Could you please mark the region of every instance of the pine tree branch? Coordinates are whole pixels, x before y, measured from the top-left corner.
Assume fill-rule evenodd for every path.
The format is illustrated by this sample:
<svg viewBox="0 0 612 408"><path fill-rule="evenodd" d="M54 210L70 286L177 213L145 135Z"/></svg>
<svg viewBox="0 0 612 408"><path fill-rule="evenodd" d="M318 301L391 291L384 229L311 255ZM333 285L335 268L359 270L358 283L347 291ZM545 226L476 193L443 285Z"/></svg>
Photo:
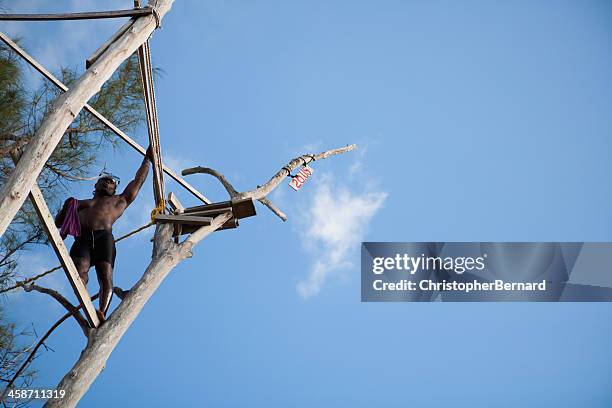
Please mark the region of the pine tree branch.
<svg viewBox="0 0 612 408"><path fill-rule="evenodd" d="M11 145L0 148L0 156L6 156L13 152L15 152L28 143L29 139L24 137L20 138L12 144Z"/></svg>
<svg viewBox="0 0 612 408"><path fill-rule="evenodd" d="M68 312L72 314L81 328L85 336L87 337L89 333L90 328L88 323L82 315L78 308L71 303L62 295L58 292L52 289L47 288L32 284L23 286L24 291L28 292L35 291L49 295L53 298L65 308Z"/></svg>

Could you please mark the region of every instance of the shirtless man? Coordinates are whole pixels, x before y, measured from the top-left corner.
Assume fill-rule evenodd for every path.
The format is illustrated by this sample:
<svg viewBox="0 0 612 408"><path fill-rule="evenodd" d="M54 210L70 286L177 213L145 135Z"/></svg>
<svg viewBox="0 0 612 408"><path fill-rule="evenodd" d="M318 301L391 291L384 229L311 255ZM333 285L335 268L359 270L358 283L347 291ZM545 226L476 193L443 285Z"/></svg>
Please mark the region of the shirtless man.
<svg viewBox="0 0 612 408"><path fill-rule="evenodd" d="M81 279L86 287L89 279L88 273L91 266L95 266L97 276L100 287L98 316L103 322L112 299L113 287L113 270L116 253L114 238L112 232L112 226L130 204L136 199L137 195L148 175L151 152L150 146L147 153L134 178L120 195L115 195L117 184L115 179L109 176L101 176L95 184L94 196L92 199L78 200L78 216L81 228L80 236L76 237L70 251L70 255L74 262ZM64 220L70 199L68 199L54 220L57 227L61 226Z"/></svg>

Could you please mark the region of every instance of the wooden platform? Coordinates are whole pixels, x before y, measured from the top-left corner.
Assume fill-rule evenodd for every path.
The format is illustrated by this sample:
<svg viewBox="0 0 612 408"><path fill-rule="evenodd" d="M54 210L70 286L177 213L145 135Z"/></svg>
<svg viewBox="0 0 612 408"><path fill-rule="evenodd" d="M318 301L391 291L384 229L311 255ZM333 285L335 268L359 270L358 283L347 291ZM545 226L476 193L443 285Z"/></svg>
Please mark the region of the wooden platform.
<svg viewBox="0 0 612 408"><path fill-rule="evenodd" d="M247 199L233 200L214 203L186 208L184 209L184 213L186 214L202 216L211 216L213 217L228 211L232 212L234 218L240 219L256 215L255 207L252 198Z"/></svg>
<svg viewBox="0 0 612 408"><path fill-rule="evenodd" d="M177 241L180 235L189 234L195 232L198 228L211 224L213 218L227 212L232 212L232 218L225 222L218 230L233 229L239 227L239 219L256 215L254 203L252 199L245 199L225 201L221 202L184 208L174 193L171 192L168 196L168 204L173 213L171 214L163 214L156 216L155 222L162 223L170 223L174 224L174 231L173 235Z"/></svg>

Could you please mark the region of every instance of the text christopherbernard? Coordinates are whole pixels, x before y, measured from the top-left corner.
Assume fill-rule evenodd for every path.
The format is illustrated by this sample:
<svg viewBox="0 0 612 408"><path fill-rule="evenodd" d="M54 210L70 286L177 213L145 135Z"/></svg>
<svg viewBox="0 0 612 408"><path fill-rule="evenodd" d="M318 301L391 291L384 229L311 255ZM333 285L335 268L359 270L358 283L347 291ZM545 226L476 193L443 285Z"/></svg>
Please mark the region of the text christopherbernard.
<svg viewBox="0 0 612 408"><path fill-rule="evenodd" d="M377 291L413 291L417 290L428 291L458 291L468 293L474 291L546 291L546 281L536 282L506 282L502 280L497 280L490 282L481 282L476 280L468 282L446 281L447 280L437 281L426 279L417 282L405 279L394 282L386 282L379 279L373 281L373 289Z"/></svg>

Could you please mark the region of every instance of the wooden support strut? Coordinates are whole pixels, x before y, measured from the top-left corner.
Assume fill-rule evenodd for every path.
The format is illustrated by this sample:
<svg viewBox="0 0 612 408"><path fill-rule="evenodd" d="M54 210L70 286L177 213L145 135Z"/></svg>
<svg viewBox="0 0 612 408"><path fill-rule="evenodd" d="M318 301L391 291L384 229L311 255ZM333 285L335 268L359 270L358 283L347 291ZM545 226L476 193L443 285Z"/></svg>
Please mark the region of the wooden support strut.
<svg viewBox="0 0 612 408"><path fill-rule="evenodd" d="M37 184L35 184L29 194L30 200L40 219L43 226L49 237L49 240L64 270L74 292L80 304L91 327L95 328L99 326L100 322L97 315L89 294L85 286L81 280L77 270L61 237L57 228L53 217ZM13 155L13 161L17 164L17 156Z"/></svg>
<svg viewBox="0 0 612 408"><path fill-rule="evenodd" d="M189 216L187 215L175 215L161 214L157 216L155 221L159 223L174 223L192 225L196 225L201 226L210 225L212 221L212 217Z"/></svg>
<svg viewBox="0 0 612 408"><path fill-rule="evenodd" d="M86 61L85 65L87 69L96 62L99 57L107 50L109 46L113 43L120 37L134 24L135 20L132 18L127 22L112 36L95 51Z"/></svg>
<svg viewBox="0 0 612 408"><path fill-rule="evenodd" d="M184 207L174 193L170 192L168 196L167 202L173 214L178 215L182 214L184 211ZM183 225L175 222L173 234L175 239L175 243L178 244L179 242L179 238L182 234L183 229Z"/></svg>
<svg viewBox="0 0 612 408"><path fill-rule="evenodd" d="M66 92L69 89L32 57L2 32L0 32L0 39L19 55L35 69L62 91ZM130 146L142 155L146 155L146 150L135 141L128 136L105 117L91 106L86 103L83 108L100 121L119 137L125 141ZM163 171L198 199L207 204L212 202L183 179L169 167L163 165Z"/></svg>
<svg viewBox="0 0 612 408"><path fill-rule="evenodd" d="M227 201L192 207L186 208L184 211L185 215L197 214L200 215L208 215L213 216L218 215L231 209L234 218L240 219L256 215L256 210L252 198L248 198L244 199L234 199Z"/></svg>
<svg viewBox="0 0 612 408"><path fill-rule="evenodd" d="M168 196L168 204L172 212L172 215L158 215L155 221L161 223L174 223L174 229L173 235L177 244L179 236L192 233L214 217L227 212L232 213L232 217L221 226L218 230L233 229L239 227L239 219L255 215L255 207L252 199L237 199L201 206L184 208L174 193L171 192Z"/></svg>
<svg viewBox="0 0 612 408"><path fill-rule="evenodd" d="M180 214L184 212L184 208L182 204L173 192L170 192L168 196L168 204L171 208L174 213L176 214Z"/></svg>
<svg viewBox="0 0 612 408"><path fill-rule="evenodd" d="M87 12L67 13L39 14L0 14L0 20L11 21L43 21L66 20L108 19L111 18L134 17L146 16L153 13L152 8L138 8L136 9L132 9L108 11Z"/></svg>

